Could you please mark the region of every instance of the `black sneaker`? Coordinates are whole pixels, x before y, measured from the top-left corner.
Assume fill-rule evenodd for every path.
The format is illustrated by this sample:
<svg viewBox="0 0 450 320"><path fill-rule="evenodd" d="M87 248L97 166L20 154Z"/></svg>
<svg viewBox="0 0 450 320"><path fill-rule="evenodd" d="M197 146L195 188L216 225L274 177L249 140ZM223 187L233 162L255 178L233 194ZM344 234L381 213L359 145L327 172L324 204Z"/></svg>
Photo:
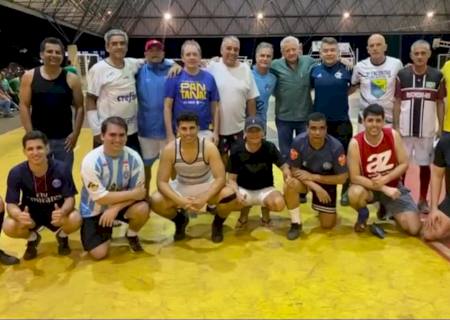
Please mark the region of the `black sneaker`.
<svg viewBox="0 0 450 320"><path fill-rule="evenodd" d="M126 236L127 240L128 240L129 244L130 247L133 252L142 252L143 250L142 245L141 247L140 241L138 237L139 236Z"/></svg>
<svg viewBox="0 0 450 320"><path fill-rule="evenodd" d="M298 238L299 237L302 230L302 224L295 223L291 223L291 226L287 234L287 239L290 240L294 240Z"/></svg>
<svg viewBox="0 0 450 320"><path fill-rule="evenodd" d="M218 221L220 220L215 219L212 224L211 240L215 243L219 243L223 241L224 236L223 235L223 221Z"/></svg>
<svg viewBox="0 0 450 320"><path fill-rule="evenodd" d="M36 258L37 254L37 248L41 240L41 238L40 234L36 232L37 237L35 240L27 242L27 247L23 257L24 260L30 260Z"/></svg>
<svg viewBox="0 0 450 320"><path fill-rule="evenodd" d="M20 263L20 260L17 258L13 256L7 254L2 250L0 250L0 264L7 265L14 265Z"/></svg>
<svg viewBox="0 0 450 320"><path fill-rule="evenodd" d="M62 256L65 256L70 254L71 253L71 249L69 245L69 241L68 236L64 237L60 237L59 234L59 232L57 232L55 236L58 244L58 254Z"/></svg>
<svg viewBox="0 0 450 320"><path fill-rule="evenodd" d="M299 202L302 204L307 203L307 194L300 194L299 197Z"/></svg>
<svg viewBox="0 0 450 320"><path fill-rule="evenodd" d="M385 237L385 232L383 228L379 225L374 223L370 225L370 229L371 233L381 239L384 239Z"/></svg>
<svg viewBox="0 0 450 320"><path fill-rule="evenodd" d="M189 220L185 210L183 209L177 209L177 214L174 219L171 220L174 221L175 225L176 228L174 237L174 241L179 241L184 239L186 235L185 230L188 224Z"/></svg>

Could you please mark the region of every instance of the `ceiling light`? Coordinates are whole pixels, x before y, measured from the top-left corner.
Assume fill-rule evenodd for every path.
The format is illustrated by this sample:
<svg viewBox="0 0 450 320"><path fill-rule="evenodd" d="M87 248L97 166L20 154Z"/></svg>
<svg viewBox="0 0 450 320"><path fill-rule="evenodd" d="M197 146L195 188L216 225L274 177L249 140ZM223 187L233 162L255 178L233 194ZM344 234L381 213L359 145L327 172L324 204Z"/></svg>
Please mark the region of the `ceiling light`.
<svg viewBox="0 0 450 320"><path fill-rule="evenodd" d="M257 15L257 19L260 20L264 18L264 16L262 12L259 12Z"/></svg>
<svg viewBox="0 0 450 320"><path fill-rule="evenodd" d="M343 18L346 19L350 17L350 13L347 11L346 10L343 14Z"/></svg>
<svg viewBox="0 0 450 320"><path fill-rule="evenodd" d="M164 13L164 18L165 20L169 20L172 19L172 15L168 12Z"/></svg>
<svg viewBox="0 0 450 320"><path fill-rule="evenodd" d="M428 18L432 18L434 16L434 12L432 11L428 11L426 15Z"/></svg>

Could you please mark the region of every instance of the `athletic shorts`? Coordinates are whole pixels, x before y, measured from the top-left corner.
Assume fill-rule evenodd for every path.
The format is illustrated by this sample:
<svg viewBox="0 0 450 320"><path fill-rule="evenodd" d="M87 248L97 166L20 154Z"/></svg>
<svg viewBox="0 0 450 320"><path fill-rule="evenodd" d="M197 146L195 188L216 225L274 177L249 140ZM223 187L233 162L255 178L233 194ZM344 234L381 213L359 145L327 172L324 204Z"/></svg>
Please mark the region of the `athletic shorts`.
<svg viewBox="0 0 450 320"><path fill-rule="evenodd" d="M219 138L219 143L218 147L220 154L229 154L230 151L233 144L238 141L243 139L243 130L239 132L231 135L220 135Z"/></svg>
<svg viewBox="0 0 450 320"><path fill-rule="evenodd" d="M332 200L328 203L323 203L319 201L319 199L314 191L312 191L313 196L312 203L312 209L317 211L320 212L332 214L335 214L336 212L337 189L336 185L333 185L319 184L329 195L331 199Z"/></svg>
<svg viewBox="0 0 450 320"><path fill-rule="evenodd" d="M168 142L164 139L157 139L142 137L138 137L142 154L144 165L148 165L152 164L154 160L158 157L160 153Z"/></svg>
<svg viewBox="0 0 450 320"><path fill-rule="evenodd" d="M193 197L197 197L203 194L209 190L213 181L213 179L207 182L198 184L192 184L194 185L180 183L176 178L175 180L171 180L169 183L170 186L173 190L175 192L181 196L186 197L190 196Z"/></svg>
<svg viewBox="0 0 450 320"><path fill-rule="evenodd" d="M379 191L373 191L374 198L372 202L378 202L386 208L387 217L394 216L400 213L409 212L418 213L418 209L416 204L411 196L409 189L402 184L398 187L402 195L398 199L394 200L383 193Z"/></svg>
<svg viewBox="0 0 450 320"><path fill-rule="evenodd" d="M240 187L239 188L239 193L245 198L244 203L245 206L253 206L255 205L264 206L264 201L272 192L277 190L272 186L256 190L251 190Z"/></svg>
<svg viewBox="0 0 450 320"><path fill-rule="evenodd" d="M52 225L51 223L52 217L52 212L44 212L38 209L33 209L31 206L29 209L29 213L31 218L34 222L35 223L35 227L30 230L34 231L38 230L42 225L53 232L57 231L60 227ZM24 211L24 206L20 204L20 209Z"/></svg>
<svg viewBox="0 0 450 320"><path fill-rule="evenodd" d="M403 142L408 155L409 159L413 159L416 164L420 166L427 166L431 164L433 160L433 150L434 138L429 138L407 137L403 137Z"/></svg>
<svg viewBox="0 0 450 320"><path fill-rule="evenodd" d="M103 227L99 225L101 214L93 217L83 218L81 229L81 240L83 247L85 251L90 251L102 244L110 240L112 236L112 227ZM129 221L125 216L126 211L134 204L131 205L122 209L117 216L115 220L119 220L128 223Z"/></svg>
<svg viewBox="0 0 450 320"><path fill-rule="evenodd" d="M442 212L450 218L450 197L448 196L446 196L443 201L442 201L438 207Z"/></svg>

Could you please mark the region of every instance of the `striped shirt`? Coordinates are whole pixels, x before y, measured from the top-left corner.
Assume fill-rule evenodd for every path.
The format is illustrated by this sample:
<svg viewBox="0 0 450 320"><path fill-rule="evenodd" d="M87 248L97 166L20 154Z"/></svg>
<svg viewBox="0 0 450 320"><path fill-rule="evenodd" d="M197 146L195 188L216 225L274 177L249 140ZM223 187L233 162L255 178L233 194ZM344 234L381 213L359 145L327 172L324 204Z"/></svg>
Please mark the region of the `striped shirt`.
<svg viewBox="0 0 450 320"><path fill-rule="evenodd" d="M174 167L177 174L176 179L179 183L187 185L195 185L207 182L211 180L212 176L210 166L206 160L204 155L205 145L205 137L199 140L197 153L197 157L193 162L189 163L184 160L181 151L181 143L180 138L177 138L175 146L175 155L176 155Z"/></svg>

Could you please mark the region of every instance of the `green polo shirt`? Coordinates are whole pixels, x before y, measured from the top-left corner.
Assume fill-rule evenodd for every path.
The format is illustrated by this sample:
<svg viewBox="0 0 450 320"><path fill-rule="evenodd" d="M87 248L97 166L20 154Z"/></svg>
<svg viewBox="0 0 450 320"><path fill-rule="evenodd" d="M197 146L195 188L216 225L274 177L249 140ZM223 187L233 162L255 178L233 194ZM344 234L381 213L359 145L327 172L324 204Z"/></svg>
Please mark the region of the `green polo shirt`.
<svg viewBox="0 0 450 320"><path fill-rule="evenodd" d="M308 116L312 111L312 101L310 91L310 71L315 62L315 61L312 57L301 55L303 56L299 56L299 63L297 66L296 70L291 69L284 58L273 60L270 71L277 77L277 84L274 92L275 100L275 114L277 119L287 121L306 121Z"/></svg>

